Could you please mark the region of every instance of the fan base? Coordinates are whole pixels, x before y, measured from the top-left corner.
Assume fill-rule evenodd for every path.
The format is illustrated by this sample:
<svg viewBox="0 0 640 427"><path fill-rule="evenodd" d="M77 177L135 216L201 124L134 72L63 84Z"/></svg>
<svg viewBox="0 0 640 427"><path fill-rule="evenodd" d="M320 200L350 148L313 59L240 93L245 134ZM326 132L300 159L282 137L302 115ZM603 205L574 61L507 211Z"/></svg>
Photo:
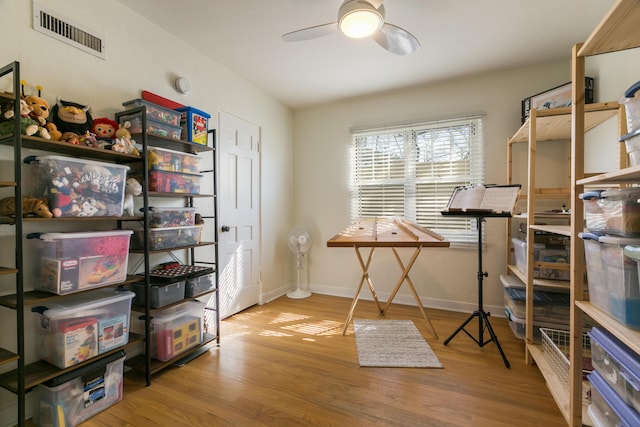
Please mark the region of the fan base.
<svg viewBox="0 0 640 427"><path fill-rule="evenodd" d="M310 297L312 293L310 291L301 289L297 289L293 291L291 291L286 294L288 298L295 299L302 299Z"/></svg>

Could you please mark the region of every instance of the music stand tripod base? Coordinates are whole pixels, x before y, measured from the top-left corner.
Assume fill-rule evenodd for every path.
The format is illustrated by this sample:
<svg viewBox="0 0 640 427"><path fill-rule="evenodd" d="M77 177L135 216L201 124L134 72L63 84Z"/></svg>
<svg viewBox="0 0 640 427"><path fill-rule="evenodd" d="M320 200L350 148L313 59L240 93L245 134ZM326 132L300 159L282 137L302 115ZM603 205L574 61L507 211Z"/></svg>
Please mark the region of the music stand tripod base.
<svg viewBox="0 0 640 427"><path fill-rule="evenodd" d="M461 331L466 334L481 347L491 342L495 342L501 356L506 367L510 369L510 364L504 352L492 327L489 319L490 313L483 310L483 279L488 276L488 273L483 271L482 262L482 223L485 219L485 216L498 216L502 217L509 216L500 214L490 215L466 214L466 216L475 216L477 221L478 237L478 309L473 312L443 343L446 345ZM464 328L476 317L478 318L478 338L476 338ZM485 329L489 332L490 338L485 341L483 336Z"/></svg>

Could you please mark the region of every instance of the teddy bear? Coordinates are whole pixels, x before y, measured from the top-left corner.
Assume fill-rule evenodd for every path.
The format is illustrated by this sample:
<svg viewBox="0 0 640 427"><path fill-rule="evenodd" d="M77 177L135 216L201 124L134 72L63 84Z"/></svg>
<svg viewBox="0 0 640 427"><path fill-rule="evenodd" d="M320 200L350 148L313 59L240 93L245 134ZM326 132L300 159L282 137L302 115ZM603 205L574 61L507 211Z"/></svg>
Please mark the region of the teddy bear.
<svg viewBox="0 0 640 427"><path fill-rule="evenodd" d="M46 127L47 122L50 112L50 105L45 99L40 96L42 90L42 86L35 86L38 91L38 95L30 95L26 96L24 89L26 85L26 81L22 80L21 81L22 98L29 108L29 117L33 119L39 126L37 135L46 139L51 139L51 138Z"/></svg>
<svg viewBox="0 0 640 427"><path fill-rule="evenodd" d="M29 117L30 109L28 105L24 100L20 99L19 101L20 115L20 123L21 133L28 136L38 135L42 128L38 124L36 121ZM0 123L0 134L5 135L12 133L14 124L13 120L15 114L13 108L13 104L8 104L3 106L1 116L2 120ZM45 128L45 133L39 135L45 138L49 136Z"/></svg>
<svg viewBox="0 0 640 427"><path fill-rule="evenodd" d="M59 141L62 139L62 134L63 133L58 130L56 125L52 122L47 122L45 126L52 140Z"/></svg>

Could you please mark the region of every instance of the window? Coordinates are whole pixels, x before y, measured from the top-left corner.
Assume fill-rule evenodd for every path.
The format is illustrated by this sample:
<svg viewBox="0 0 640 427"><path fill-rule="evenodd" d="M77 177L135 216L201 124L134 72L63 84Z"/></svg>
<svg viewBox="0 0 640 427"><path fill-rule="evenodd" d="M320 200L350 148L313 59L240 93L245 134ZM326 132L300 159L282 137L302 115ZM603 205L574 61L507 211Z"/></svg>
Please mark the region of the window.
<svg viewBox="0 0 640 427"><path fill-rule="evenodd" d="M352 177L352 220L368 217L400 216L426 227L442 235L457 246L477 243L476 219L447 216L442 216L440 212L445 208L453 191L456 186L484 183L484 144L482 134L482 120L480 116L378 129L352 131L351 169Z"/></svg>

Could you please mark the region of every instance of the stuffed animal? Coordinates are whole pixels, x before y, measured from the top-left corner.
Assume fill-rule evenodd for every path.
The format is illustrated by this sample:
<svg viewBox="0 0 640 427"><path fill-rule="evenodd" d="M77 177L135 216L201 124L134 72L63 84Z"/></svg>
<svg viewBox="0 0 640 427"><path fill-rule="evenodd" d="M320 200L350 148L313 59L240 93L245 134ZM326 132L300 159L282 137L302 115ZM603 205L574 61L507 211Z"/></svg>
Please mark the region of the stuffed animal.
<svg viewBox="0 0 640 427"><path fill-rule="evenodd" d="M97 118L93 120L91 128L91 132L95 134L98 140L103 140L108 142L112 142L115 137L116 139L116 132L118 129L118 125L115 121L105 117Z"/></svg>
<svg viewBox="0 0 640 427"><path fill-rule="evenodd" d="M77 134L73 132L63 132L60 139L62 142L66 142L75 145L79 145L80 143L80 136Z"/></svg>
<svg viewBox="0 0 640 427"><path fill-rule="evenodd" d="M90 106L62 100L58 97L56 100L56 105L52 108L51 113L52 120L61 132L72 132L78 135L84 135L86 132L91 130L92 118L90 114Z"/></svg>
<svg viewBox="0 0 640 427"><path fill-rule="evenodd" d="M62 133L58 130L56 125L52 122L48 122L45 126L48 131L50 136L52 140L59 141L62 139Z"/></svg>
<svg viewBox="0 0 640 427"><path fill-rule="evenodd" d="M20 123L21 133L28 136L37 135L41 128L34 120L29 117L30 109L24 100L20 100ZM2 109L2 116L3 121L0 122L0 134L3 135L11 134L13 131L14 124L13 120L14 116L13 104L7 104ZM46 135L42 137L48 136L48 132L43 135Z"/></svg>
<svg viewBox="0 0 640 427"><path fill-rule="evenodd" d="M50 218L53 216L45 200L27 196L23 196L23 216L34 215L45 218ZM7 197L0 200L0 215L5 216L11 216L15 215L15 197Z"/></svg>
<svg viewBox="0 0 640 427"><path fill-rule="evenodd" d="M112 150L132 155L139 156L140 154L138 150L135 146L135 142L132 138L129 129L131 127L131 123L127 121L121 124L120 124L118 129L115 133L115 137L114 144Z"/></svg>
<svg viewBox="0 0 640 427"><path fill-rule="evenodd" d="M40 127L38 130L38 136L42 137L46 139L50 139L50 136L46 128L47 120L50 114L50 108L49 104L45 99L40 97L42 86L36 86L39 95L31 95L25 96L25 92L24 89L26 85L25 81L21 79L22 97L29 109L29 117L33 119Z"/></svg>
<svg viewBox="0 0 640 427"><path fill-rule="evenodd" d="M124 202L123 209L127 216L134 216L134 196L140 195L142 192L142 187L140 183L134 178L128 178L126 181Z"/></svg>

